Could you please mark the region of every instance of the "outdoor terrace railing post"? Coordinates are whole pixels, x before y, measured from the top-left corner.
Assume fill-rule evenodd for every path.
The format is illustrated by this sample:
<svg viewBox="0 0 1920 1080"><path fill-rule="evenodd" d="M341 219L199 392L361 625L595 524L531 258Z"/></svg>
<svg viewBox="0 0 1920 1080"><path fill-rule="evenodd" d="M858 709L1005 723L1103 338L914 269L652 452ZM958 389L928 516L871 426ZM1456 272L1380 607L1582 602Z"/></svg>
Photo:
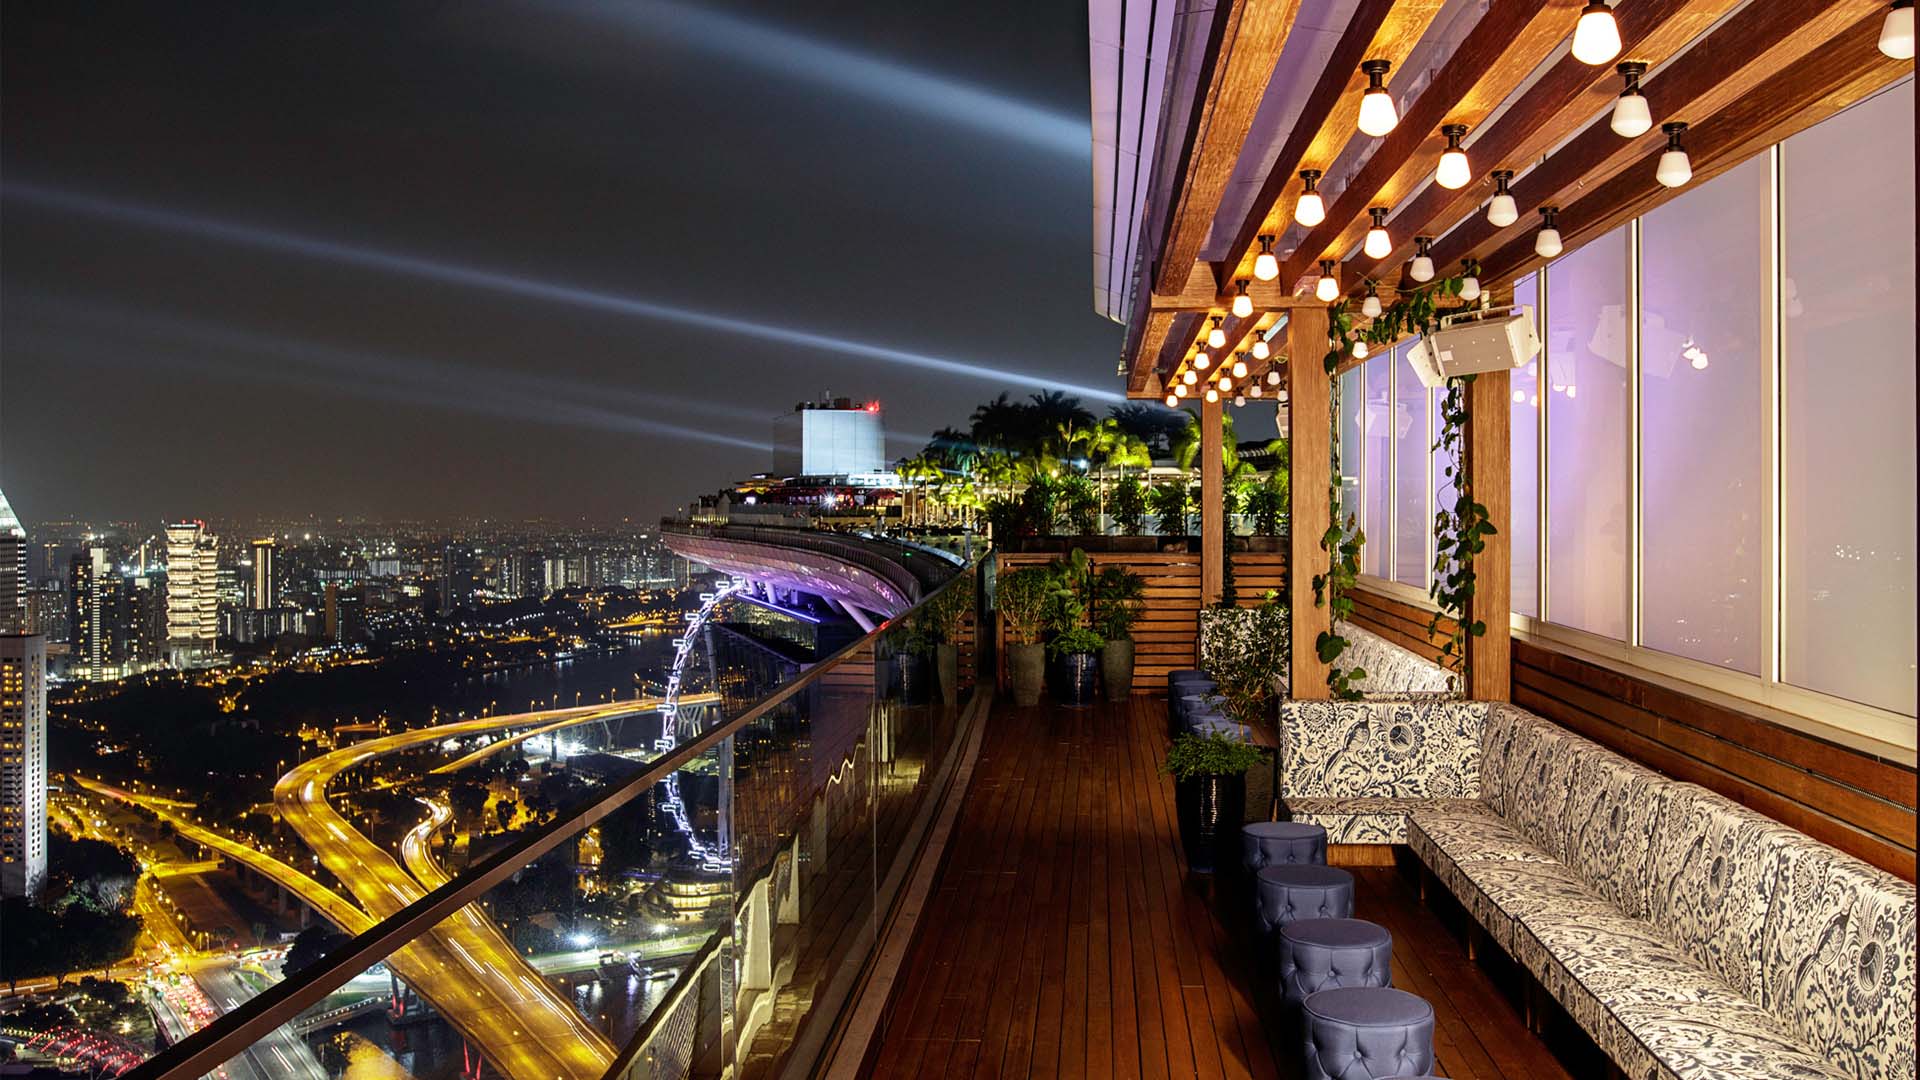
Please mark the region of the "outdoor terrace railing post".
<svg viewBox="0 0 1920 1080"><path fill-rule="evenodd" d="M1286 328L1285 368L1290 408L1290 548L1287 568L1291 627L1290 694L1297 699L1319 700L1328 698L1327 665L1318 658L1317 637L1331 626L1329 608L1314 604L1313 576L1330 570L1330 556L1320 546L1333 514L1330 495L1332 470L1330 409L1331 379L1321 360L1328 349L1330 320L1327 309L1315 306L1292 309Z"/></svg>
<svg viewBox="0 0 1920 1080"><path fill-rule="evenodd" d="M1223 419L1224 401L1202 401L1200 415L1201 437L1201 606L1206 607L1220 600L1224 586L1223 559L1226 541L1225 531L1227 524L1224 512Z"/></svg>

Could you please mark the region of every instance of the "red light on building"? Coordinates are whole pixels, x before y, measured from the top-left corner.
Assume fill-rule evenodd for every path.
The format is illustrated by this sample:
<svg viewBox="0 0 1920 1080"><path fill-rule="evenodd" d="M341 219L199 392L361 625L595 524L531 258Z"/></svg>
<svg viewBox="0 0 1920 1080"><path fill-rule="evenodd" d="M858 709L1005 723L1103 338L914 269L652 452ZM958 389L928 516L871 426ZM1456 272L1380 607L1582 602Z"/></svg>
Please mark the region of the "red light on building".
<svg viewBox="0 0 1920 1080"><path fill-rule="evenodd" d="M880 403L876 401L869 401L865 407L867 412L876 413L880 410Z"/></svg>

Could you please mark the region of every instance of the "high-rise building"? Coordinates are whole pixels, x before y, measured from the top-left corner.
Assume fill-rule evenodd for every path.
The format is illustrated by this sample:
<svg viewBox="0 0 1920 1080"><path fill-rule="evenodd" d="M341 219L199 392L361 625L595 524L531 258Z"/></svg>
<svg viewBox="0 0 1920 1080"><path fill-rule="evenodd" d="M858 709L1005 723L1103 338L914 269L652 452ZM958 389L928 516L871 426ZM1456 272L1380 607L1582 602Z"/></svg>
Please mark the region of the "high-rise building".
<svg viewBox="0 0 1920 1080"><path fill-rule="evenodd" d="M773 471L778 476L838 476L879 472L885 469L885 444L879 402L857 403L845 397L797 404L791 414L775 419Z"/></svg>
<svg viewBox="0 0 1920 1080"><path fill-rule="evenodd" d="M16 633L26 630L28 580L26 568L27 560L27 543L25 531L4 494L0 491L0 633Z"/></svg>
<svg viewBox="0 0 1920 1080"><path fill-rule="evenodd" d="M124 674L128 646L123 579L116 568L111 552L104 546L96 545L73 557L69 573L71 672L74 676L92 680L116 678Z"/></svg>
<svg viewBox="0 0 1920 1080"><path fill-rule="evenodd" d="M219 632L218 564L218 544L200 521L167 525L166 529L168 560L167 593L167 632L169 660L176 667L192 666L208 660L214 652Z"/></svg>
<svg viewBox="0 0 1920 1080"><path fill-rule="evenodd" d="M251 606L256 612L277 607L279 603L275 574L275 557L277 544L273 537L254 539L252 543L252 583Z"/></svg>
<svg viewBox="0 0 1920 1080"><path fill-rule="evenodd" d="M0 895L8 897L33 897L44 883L47 860L47 780L46 669L44 639L37 634L0 633Z"/></svg>

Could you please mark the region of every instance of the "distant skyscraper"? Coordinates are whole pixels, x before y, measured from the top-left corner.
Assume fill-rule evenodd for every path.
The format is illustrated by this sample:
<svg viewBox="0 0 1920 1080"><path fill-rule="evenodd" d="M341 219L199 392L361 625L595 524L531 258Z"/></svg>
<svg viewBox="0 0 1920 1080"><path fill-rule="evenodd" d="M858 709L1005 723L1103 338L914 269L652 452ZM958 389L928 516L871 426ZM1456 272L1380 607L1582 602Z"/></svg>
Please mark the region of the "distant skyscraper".
<svg viewBox="0 0 1920 1080"><path fill-rule="evenodd" d="M202 522L170 524L166 528L168 556L167 598L167 631L169 660L177 667L191 666L208 658L215 650L219 631L218 568L218 541L207 532Z"/></svg>
<svg viewBox="0 0 1920 1080"><path fill-rule="evenodd" d="M26 569L26 534L4 494L0 491L0 633L22 632L26 629L28 579Z"/></svg>
<svg viewBox="0 0 1920 1080"><path fill-rule="evenodd" d="M35 634L0 634L0 894L8 897L35 896L45 879L47 854L47 792L46 673L44 638Z"/></svg>
<svg viewBox="0 0 1920 1080"><path fill-rule="evenodd" d="M72 559L69 576L71 661L73 675L92 680L115 678L123 674L127 643L124 583L107 548L95 545Z"/></svg>
<svg viewBox="0 0 1920 1080"><path fill-rule="evenodd" d="M252 608L257 611L278 607L278 595L275 576L275 565L276 541L272 538L263 538L252 541L253 577Z"/></svg>

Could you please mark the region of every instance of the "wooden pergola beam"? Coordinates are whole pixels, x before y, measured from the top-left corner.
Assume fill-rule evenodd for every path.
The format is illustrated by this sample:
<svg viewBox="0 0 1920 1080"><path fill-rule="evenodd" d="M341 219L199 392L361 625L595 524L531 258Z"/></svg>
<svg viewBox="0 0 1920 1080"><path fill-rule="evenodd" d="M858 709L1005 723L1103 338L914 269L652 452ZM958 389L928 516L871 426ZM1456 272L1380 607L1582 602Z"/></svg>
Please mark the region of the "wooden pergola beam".
<svg viewBox="0 0 1920 1080"><path fill-rule="evenodd" d="M1317 638L1331 627L1329 607L1314 604L1313 576L1329 572L1330 555L1320 544L1334 513L1330 495L1332 468L1330 411L1331 383L1322 362L1329 340L1329 317L1325 307L1298 310L1289 319L1286 338L1289 361L1285 367L1292 421L1290 428L1290 545L1287 569L1291 628L1290 661L1290 695L1298 700L1328 699L1327 665L1318 659Z"/></svg>
<svg viewBox="0 0 1920 1080"><path fill-rule="evenodd" d="M1887 60L1870 44L1864 55L1828 45L1861 21L1879 17L1884 6L1876 0L1771 0L1740 10L1691 47L1687 54L1641 84L1657 126L1637 139L1624 139L1611 130L1607 116L1600 118L1510 187L1522 214L1519 222L1505 228L1494 227L1482 214L1469 217L1434 246L1433 257L1442 266L1469 257L1481 260L1485 278L1509 272L1513 260L1491 256L1525 244L1529 254L1539 206L1560 206L1564 212L1627 170L1645 174L1629 181L1629 186L1653 185L1652 164L1664 142L1657 123L1677 118L1691 123L1686 139L1691 153L1712 139L1720 111L1738 107L1749 113L1762 87L1785 75L1772 92L1792 98L1792 84L1833 78L1836 61L1860 71ZM1568 220L1562 216L1562 236L1568 236ZM1575 214L1575 223L1592 219L1589 215Z"/></svg>
<svg viewBox="0 0 1920 1080"><path fill-rule="evenodd" d="M1612 65L1590 66L1568 55L1561 58L1508 108L1492 126L1475 136L1469 151L1477 176L1476 182L1456 192L1431 184L1393 217L1390 232L1396 239L1395 252L1377 261L1358 254L1354 262L1354 285L1364 278L1400 278L1399 272L1381 273L1413 257L1416 236L1442 233L1477 210L1492 193L1491 171L1504 168L1519 172L1611 104L1624 84ZM1657 67L1738 4L1739 0L1621 0L1614 8L1623 43L1622 57Z"/></svg>
<svg viewBox="0 0 1920 1080"><path fill-rule="evenodd" d="M1296 282L1322 258L1343 258L1361 240L1368 226L1367 210L1374 206L1394 206L1430 174L1446 142L1438 129L1451 122L1475 127L1517 87L1571 30L1578 15L1578 0L1513 0L1490 7L1422 93L1406 109L1394 130L1381 139L1373 154L1328 207L1326 219L1311 231L1281 266L1280 282Z"/></svg>
<svg viewBox="0 0 1920 1080"><path fill-rule="evenodd" d="M1290 224L1292 201L1287 195L1300 169L1327 170L1355 134L1360 101L1368 81L1358 67L1366 59L1387 59L1397 72L1444 6L1444 0L1360 0L1316 84L1231 242L1228 256L1215 269L1220 282L1250 277L1259 235L1281 235Z"/></svg>
<svg viewBox="0 0 1920 1080"><path fill-rule="evenodd" d="M1173 203L1153 280L1153 293L1178 294L1186 284L1184 278L1207 238L1278 59L1295 22L1300 0L1223 0L1216 19L1207 89L1198 103L1189 135L1184 168Z"/></svg>
<svg viewBox="0 0 1920 1080"><path fill-rule="evenodd" d="M1559 223L1565 245L1568 249L1602 234L1736 167L1770 145L1783 140L1880 91L1913 71L1914 63L1887 58L1876 49L1883 13L1873 4L1871 12L1838 35L1826 38L1802 57L1687 132L1687 146L1693 169L1692 181L1680 189L1665 188L1653 177L1659 151L1645 154L1630 167L1563 208ZM1483 259L1485 277L1507 280L1536 268L1545 261L1535 254L1531 232L1513 238Z"/></svg>

